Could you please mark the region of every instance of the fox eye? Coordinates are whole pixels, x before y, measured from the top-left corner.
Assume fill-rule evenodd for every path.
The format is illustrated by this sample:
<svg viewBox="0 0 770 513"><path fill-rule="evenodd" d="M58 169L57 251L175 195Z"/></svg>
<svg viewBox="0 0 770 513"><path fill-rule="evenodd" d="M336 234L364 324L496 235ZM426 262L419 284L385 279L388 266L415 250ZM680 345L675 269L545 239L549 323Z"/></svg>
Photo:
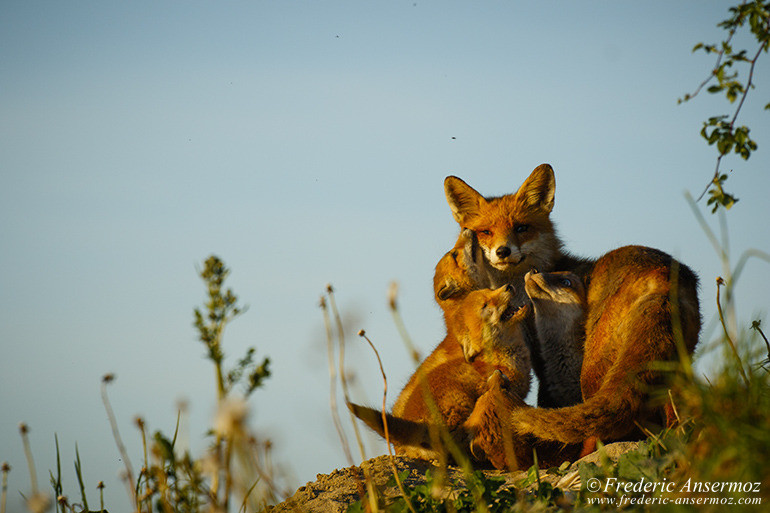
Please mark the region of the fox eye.
<svg viewBox="0 0 770 513"><path fill-rule="evenodd" d="M482 230L481 230L478 232L484 235L491 235L492 232L490 230L486 229Z"/></svg>
<svg viewBox="0 0 770 513"><path fill-rule="evenodd" d="M566 278L562 278L560 281L562 285L566 286L567 287L571 287L572 285L572 283L570 279Z"/></svg>
<svg viewBox="0 0 770 513"><path fill-rule="evenodd" d="M525 224L522 224L515 227L515 232L518 233L523 233L527 231L528 231L529 225Z"/></svg>

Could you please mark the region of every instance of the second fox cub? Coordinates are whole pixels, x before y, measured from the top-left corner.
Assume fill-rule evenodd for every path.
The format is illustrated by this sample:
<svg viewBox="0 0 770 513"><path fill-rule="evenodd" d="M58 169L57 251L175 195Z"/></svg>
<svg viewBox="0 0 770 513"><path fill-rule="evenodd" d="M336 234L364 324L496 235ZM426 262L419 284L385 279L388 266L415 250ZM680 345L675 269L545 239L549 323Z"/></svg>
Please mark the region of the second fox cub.
<svg viewBox="0 0 770 513"><path fill-rule="evenodd" d="M468 442L462 425L468 418L478 399L487 388L487 380L495 370L501 370L512 383L511 392L523 398L528 393L530 382L530 360L522 332L522 320L527 314L529 307L517 307L513 302L513 286L503 286L496 290L484 289L470 292L447 317L447 336L421 364L401 392L387 418L390 441L395 445L397 453L420 458L437 459L444 450L437 437L438 430L443 425L455 441L465 446ZM385 436L381 411L350 403L352 412L383 437Z"/></svg>
<svg viewBox="0 0 770 513"><path fill-rule="evenodd" d="M560 272L542 273L532 270L526 274L524 280L526 292L532 303L537 334L545 360L546 383L554 396L562 397L573 404L581 401L580 376L583 348L586 295L585 287L579 277L573 273L564 271ZM533 409L507 390L509 384L503 375L494 375L489 380L488 389L478 400L475 408L465 426L474 438L471 448L472 453L483 452L483 446L490 451L483 456L499 469L507 468L511 470L527 468L533 463L531 446L536 447L539 461L546 466L557 466L565 460L574 459L581 449L578 445L569 446L556 442L545 442L529 436L522 436L510 429L507 418L515 412L524 415Z"/></svg>
<svg viewBox="0 0 770 513"><path fill-rule="evenodd" d="M544 362L544 383L551 397L558 397L564 405L569 405L581 402L580 376L583 359L583 346L585 330L586 292L584 285L576 274L566 271L547 273L539 273L534 269L525 275L525 290L532 303L538 340Z"/></svg>
<svg viewBox="0 0 770 513"><path fill-rule="evenodd" d="M445 192L454 217L464 233L468 229L475 237L481 258L471 251L462 265L470 270L468 277L487 277L477 287L510 283L524 291L523 279L532 266L544 272L569 271L578 276L586 286L585 342L580 378L583 403L563 408L532 408L514 411L504 420L505 428L520 434L563 443L579 444L592 437L611 442L632 435L638 421L651 414L647 410L650 388L662 384L664 376L653 368L656 361L677 361L679 339L684 352L691 353L697 343L701 322L699 310L697 276L686 266L665 253L648 247L628 246L611 251L597 260L577 258L565 252L550 217L554 204L555 180L552 168L545 163L533 171L516 193L487 199L457 177L448 177L445 182ZM548 355L544 354L535 337L528 337L533 366L540 381L538 405L552 407L563 403L563 398L551 398L545 370ZM493 447L482 447L483 451L498 451ZM440 283L443 279L437 275L434 282ZM519 299L527 301L521 293Z"/></svg>

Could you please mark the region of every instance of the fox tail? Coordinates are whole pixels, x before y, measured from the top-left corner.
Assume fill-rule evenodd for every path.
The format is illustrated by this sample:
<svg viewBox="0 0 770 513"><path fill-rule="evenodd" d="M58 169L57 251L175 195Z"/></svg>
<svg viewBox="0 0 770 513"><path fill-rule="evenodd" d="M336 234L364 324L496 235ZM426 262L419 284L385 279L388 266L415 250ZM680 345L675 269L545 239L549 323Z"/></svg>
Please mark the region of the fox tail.
<svg viewBox="0 0 770 513"><path fill-rule="evenodd" d="M593 437L607 441L620 439L634 431L637 427L635 421L639 418L648 396L644 390L648 390L654 376L649 372L629 373L627 369L616 368L611 370L597 393L582 403L571 406L551 409L545 408L531 408L514 411L511 417L513 430L521 435L531 435L543 441L555 441L568 444L579 444Z"/></svg>
<svg viewBox="0 0 770 513"><path fill-rule="evenodd" d="M387 437L389 441L397 446L414 446L419 447L424 446L429 440L429 429L426 424L405 419L386 413L385 418L388 430ZM352 413L362 421L370 428L384 438L386 438L385 427L383 420L382 411L348 402L348 407Z"/></svg>
<svg viewBox="0 0 770 513"><path fill-rule="evenodd" d="M633 393L618 397L609 397L601 393L580 404L556 409L532 408L514 412L511 417L513 429L520 435L531 435L541 440L560 442L566 444L579 444L592 437L602 440L617 440L628 434L636 427L634 422L642 405L641 397Z"/></svg>

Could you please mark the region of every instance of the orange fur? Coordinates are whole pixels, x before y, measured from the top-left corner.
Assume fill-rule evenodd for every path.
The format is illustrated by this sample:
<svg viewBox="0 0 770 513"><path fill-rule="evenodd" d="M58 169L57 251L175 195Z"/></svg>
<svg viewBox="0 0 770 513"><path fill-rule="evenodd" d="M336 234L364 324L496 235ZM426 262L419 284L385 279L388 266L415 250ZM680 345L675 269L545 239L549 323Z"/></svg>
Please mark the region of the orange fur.
<svg viewBox="0 0 770 513"><path fill-rule="evenodd" d="M484 289L470 292L460 303L447 326L447 336L422 363L401 392L387 418L390 438L399 454L430 459L438 458L444 450L430 431L438 426L444 426L453 438L466 446L467 438L462 427L475 406L477 399L485 392L487 379L498 369L511 380L513 390L522 397L528 393L530 381L530 365L529 354L524 342L521 323L528 310L527 306L518 310L512 303L512 287L504 286L496 290ZM371 408L350 404L351 410L368 425L384 437L384 429L380 412Z"/></svg>
<svg viewBox="0 0 770 513"><path fill-rule="evenodd" d="M677 360L677 337L681 338L686 352L692 352L697 342L701 323L697 293L698 277L688 268L661 251L640 246L626 246L610 252L597 260L579 259L564 252L549 217L553 204L555 181L550 165L537 167L516 193L496 198L484 198L458 178L450 177L445 181L445 191L454 216L462 228L472 231L484 257L480 262L465 262L470 277L480 274L473 267L482 266L495 284L510 283L520 288L527 270L533 266L542 271L570 271L579 276L587 286L584 354L580 377L583 403L563 408L514 408L498 427L492 422L489 429L510 430L518 437L569 444L582 444L588 439L597 438L606 442L636 436L637 423L664 416L663 408L649 405L650 391L664 383L664 376L652 367L653 362ZM547 394L544 358L532 329L527 339L532 354L533 366L541 382L538 398L539 406L553 406L559 403ZM503 440L501 433L483 433L483 427L477 434L476 447L488 454L505 452L488 440ZM678 323L674 322L673 311L678 312Z"/></svg>
<svg viewBox="0 0 770 513"><path fill-rule="evenodd" d="M483 258L481 263L478 258L465 262L471 280L480 275L488 276L490 284L476 283L477 287L487 285L495 288L507 283L516 286L519 299L524 300L523 275L533 267L548 271L561 253L561 245L549 216L554 202L554 177L552 168L545 164L537 167L516 193L499 197L485 198L459 178L452 176L445 178L445 193L455 218L463 230L468 230L476 240L480 251L473 251L474 258L479 252Z"/></svg>
<svg viewBox="0 0 770 513"><path fill-rule="evenodd" d="M676 331L681 329L681 338L687 352L691 354L697 342L700 324L697 294L697 278L689 269L658 250L637 246L626 246L608 253L597 261L589 278L585 347L581 375L581 386L584 402L576 406L552 410L536 409L528 415L511 415L511 427L520 433L531 433L542 439L578 444L590 437L610 441L639 436L636 424L650 421L665 422L666 414L664 407L651 408L649 404L650 392L665 383L664 376L651 366L654 361L677 361ZM678 287L676 305L672 303L672 274L676 270ZM678 309L681 320L680 326L675 327L671 317L674 305Z"/></svg>
<svg viewBox="0 0 770 513"><path fill-rule="evenodd" d="M581 450L580 446L541 441L526 435L522 436L508 428L508 418L512 412L525 413L532 410L521 398L510 390L510 382L499 372L495 372L488 381L488 387L484 394L477 400L476 406L462 428L471 436L471 453L479 460L485 460L498 469L517 470L526 469L533 465L535 451L541 467L559 466L563 461L576 459Z"/></svg>

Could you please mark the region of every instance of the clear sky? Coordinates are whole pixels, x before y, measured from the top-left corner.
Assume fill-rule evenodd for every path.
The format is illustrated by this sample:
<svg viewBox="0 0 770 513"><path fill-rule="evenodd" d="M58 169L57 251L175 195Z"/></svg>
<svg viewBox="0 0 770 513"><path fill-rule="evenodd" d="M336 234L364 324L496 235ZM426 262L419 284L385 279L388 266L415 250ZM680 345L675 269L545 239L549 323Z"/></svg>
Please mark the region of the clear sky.
<svg viewBox="0 0 770 513"><path fill-rule="evenodd" d="M190 401L190 443L199 449L215 405L214 375L192 326L192 310L205 299L195 268L212 252L233 269L229 284L250 309L227 329L224 348L234 359L252 345L272 359L273 375L251 399L253 428L275 442L275 459L290 472L295 487L347 463L331 423L323 321L317 300L330 282L349 325L350 361L361 389L353 391L356 400L378 404L382 386L374 357L354 333L364 327L383 357L393 399L413 369L386 307L388 283L399 281L401 311L416 343L426 353L444 337L441 314L432 297L433 266L454 241L458 230L443 196L443 177L455 173L486 195L512 193L535 166L548 161L556 170L557 190L553 217L569 251L592 257L629 242L658 247L681 259L700 274L702 308L707 326L714 316L715 278L722 273L720 263L684 198L687 189L697 196L713 174L716 153L698 135L704 118L733 111L721 98L704 96L682 106L676 100L704 79L714 60L690 51L696 42L719 42L729 2L461 2L449 1L245 2L48 2L4 0L0 5L0 459L12 463L10 511L20 506L16 490L29 490L17 423L28 422L42 484L54 466L53 433L58 433L69 493L77 492L70 465L77 442L90 489L104 479L112 511L129 504L116 477L121 465L99 396L100 376L111 371L118 376L109 391L129 450L139 460L139 438L131 419L142 414L151 429L173 430L177 400ZM761 110L768 101L770 59L763 55L742 117L760 147L750 160L724 159L724 171L734 170L727 186L741 200L726 218L734 256L750 246L769 251L770 113ZM742 326L768 309L768 264L750 261L737 287ZM370 444L368 456L382 453L385 446Z"/></svg>

